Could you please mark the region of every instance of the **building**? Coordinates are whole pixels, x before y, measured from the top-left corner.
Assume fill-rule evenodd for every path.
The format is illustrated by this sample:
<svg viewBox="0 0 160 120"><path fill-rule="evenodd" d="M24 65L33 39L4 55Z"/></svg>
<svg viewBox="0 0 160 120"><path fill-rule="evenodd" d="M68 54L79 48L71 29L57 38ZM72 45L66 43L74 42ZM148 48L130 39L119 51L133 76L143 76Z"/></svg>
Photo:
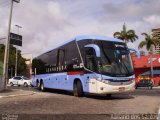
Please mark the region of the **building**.
<svg viewBox="0 0 160 120"><path fill-rule="evenodd" d="M141 56L145 56L146 54L144 51L140 51L140 54ZM131 56L137 56L137 53L135 52L131 52Z"/></svg>
<svg viewBox="0 0 160 120"><path fill-rule="evenodd" d="M135 73L136 81L138 81L138 76L148 71L150 71L151 67L150 62L150 56L148 55L146 56L141 56L140 60L139 58L138 60L137 56L132 56L132 57L134 68ZM152 59L153 61L153 70L160 70L160 55L156 54L154 54ZM160 72L158 76L154 76L154 85L157 86L158 86L158 85L160 82Z"/></svg>
<svg viewBox="0 0 160 120"><path fill-rule="evenodd" d="M158 29L152 29L152 33L153 37L154 37L160 40L160 28L156 28ZM155 53L160 53L160 44L156 46L155 49Z"/></svg>
<svg viewBox="0 0 160 120"><path fill-rule="evenodd" d="M26 71L24 71L23 75L29 78L33 77L32 76L32 54L26 53L27 54L22 54L22 57L26 59L26 63L27 67Z"/></svg>

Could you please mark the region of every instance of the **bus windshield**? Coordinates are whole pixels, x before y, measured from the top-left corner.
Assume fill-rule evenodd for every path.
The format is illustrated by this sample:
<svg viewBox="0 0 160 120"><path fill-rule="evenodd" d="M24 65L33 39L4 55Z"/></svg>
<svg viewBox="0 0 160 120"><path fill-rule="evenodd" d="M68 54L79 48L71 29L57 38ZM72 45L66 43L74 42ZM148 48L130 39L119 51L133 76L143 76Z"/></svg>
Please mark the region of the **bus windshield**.
<svg viewBox="0 0 160 120"><path fill-rule="evenodd" d="M133 74L133 68L132 61L129 51L127 47L124 43L117 43L111 42L111 43L103 41L102 40L99 44L99 46L101 50L101 55L100 59L101 65L98 66L98 71L102 74L104 74L114 76L128 76Z"/></svg>

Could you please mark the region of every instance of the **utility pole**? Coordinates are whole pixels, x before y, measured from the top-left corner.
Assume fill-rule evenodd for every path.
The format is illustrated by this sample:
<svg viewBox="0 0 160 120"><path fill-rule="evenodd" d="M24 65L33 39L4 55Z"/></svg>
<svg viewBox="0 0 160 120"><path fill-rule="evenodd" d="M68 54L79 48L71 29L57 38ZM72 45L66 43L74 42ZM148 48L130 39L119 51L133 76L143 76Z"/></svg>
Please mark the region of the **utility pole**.
<svg viewBox="0 0 160 120"><path fill-rule="evenodd" d="M18 52L18 48L14 47L16 48L16 56L15 69L15 76L17 76L17 64ZM19 29L23 27L19 26L20 25L14 25L18 28L18 36L19 34Z"/></svg>
<svg viewBox="0 0 160 120"><path fill-rule="evenodd" d="M153 46L151 46L150 55L150 61L151 73L151 80L153 83L154 86L154 81L153 77L154 79L153 70Z"/></svg>
<svg viewBox="0 0 160 120"><path fill-rule="evenodd" d="M14 2L18 3L21 1L19 0L11 0L11 4L10 13L8 27L7 40L6 39L5 49L4 62L3 73L3 77L1 82L2 84L0 86L0 91L2 91L7 88L8 74L8 70L9 56L9 52L10 40L10 36L11 22L12 16L13 4Z"/></svg>

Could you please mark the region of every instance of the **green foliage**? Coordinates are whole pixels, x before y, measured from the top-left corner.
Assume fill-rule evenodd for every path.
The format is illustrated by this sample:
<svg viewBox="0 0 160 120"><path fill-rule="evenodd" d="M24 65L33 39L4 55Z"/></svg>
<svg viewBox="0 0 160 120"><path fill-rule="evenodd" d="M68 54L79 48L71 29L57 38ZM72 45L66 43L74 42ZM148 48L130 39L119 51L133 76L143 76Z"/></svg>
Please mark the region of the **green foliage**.
<svg viewBox="0 0 160 120"><path fill-rule="evenodd" d="M16 56L16 48L12 45L10 45L9 63L8 70L9 68L9 77L11 73L11 67L13 71L12 71L14 75L15 66ZM21 52L20 49L18 52L18 56L17 61L18 59L17 64L18 64L17 69L18 70L17 73L19 74L25 70L26 70L26 66L27 68L25 61L25 59L21 56ZM1 65L3 65L4 58L5 46L2 44L0 44L0 64L1 62L0 67L1 69ZM3 72L3 68L1 71L0 69L0 74L2 70Z"/></svg>
<svg viewBox="0 0 160 120"><path fill-rule="evenodd" d="M152 36L146 33L142 33L142 35L146 38L144 40L140 42L138 48L140 49L144 47L142 46L146 46L146 48L148 51L152 51L152 46L157 46L155 45L160 44L160 41Z"/></svg>
<svg viewBox="0 0 160 120"><path fill-rule="evenodd" d="M2 44L0 44L0 61L3 62L4 56L4 52L5 46Z"/></svg>
<svg viewBox="0 0 160 120"><path fill-rule="evenodd" d="M36 67L36 73L39 74L44 73L46 70L46 62L45 64L42 60L38 59L33 59L32 64L32 68L34 71Z"/></svg>
<svg viewBox="0 0 160 120"><path fill-rule="evenodd" d="M134 30L127 30L125 25L124 23L122 31L118 32L115 32L113 35L114 37L122 40L126 43L128 42L132 42L136 41L137 38L138 40L138 36L136 35Z"/></svg>
<svg viewBox="0 0 160 120"><path fill-rule="evenodd" d="M3 65L4 53L5 46L2 44L0 44L0 75L4 74L3 73Z"/></svg>
<svg viewBox="0 0 160 120"><path fill-rule="evenodd" d="M0 75L4 74L3 73L3 64L0 60Z"/></svg>

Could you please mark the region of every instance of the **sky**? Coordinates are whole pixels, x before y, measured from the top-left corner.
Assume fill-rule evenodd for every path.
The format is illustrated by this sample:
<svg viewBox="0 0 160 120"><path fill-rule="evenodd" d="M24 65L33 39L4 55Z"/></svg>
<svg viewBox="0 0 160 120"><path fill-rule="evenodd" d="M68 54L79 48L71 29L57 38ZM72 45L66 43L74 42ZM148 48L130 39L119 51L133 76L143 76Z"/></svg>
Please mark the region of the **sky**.
<svg viewBox="0 0 160 120"><path fill-rule="evenodd" d="M19 29L19 34L23 35L23 47L18 47L22 52L22 54L29 53L33 54L33 58L64 43L66 41L78 35L99 35L113 37L113 33L122 30L123 23L125 23L128 30L133 29L140 38L133 43L128 43L128 47L137 48L138 44L145 38L140 34L144 32L151 34L151 30L154 28L160 28L160 0L20 0L20 3L14 3L11 28L11 32L18 33L18 28L14 25L19 25L23 27ZM7 35L8 26L11 0L0 0L0 38L6 37ZM1 40L0 43L6 42Z"/></svg>

